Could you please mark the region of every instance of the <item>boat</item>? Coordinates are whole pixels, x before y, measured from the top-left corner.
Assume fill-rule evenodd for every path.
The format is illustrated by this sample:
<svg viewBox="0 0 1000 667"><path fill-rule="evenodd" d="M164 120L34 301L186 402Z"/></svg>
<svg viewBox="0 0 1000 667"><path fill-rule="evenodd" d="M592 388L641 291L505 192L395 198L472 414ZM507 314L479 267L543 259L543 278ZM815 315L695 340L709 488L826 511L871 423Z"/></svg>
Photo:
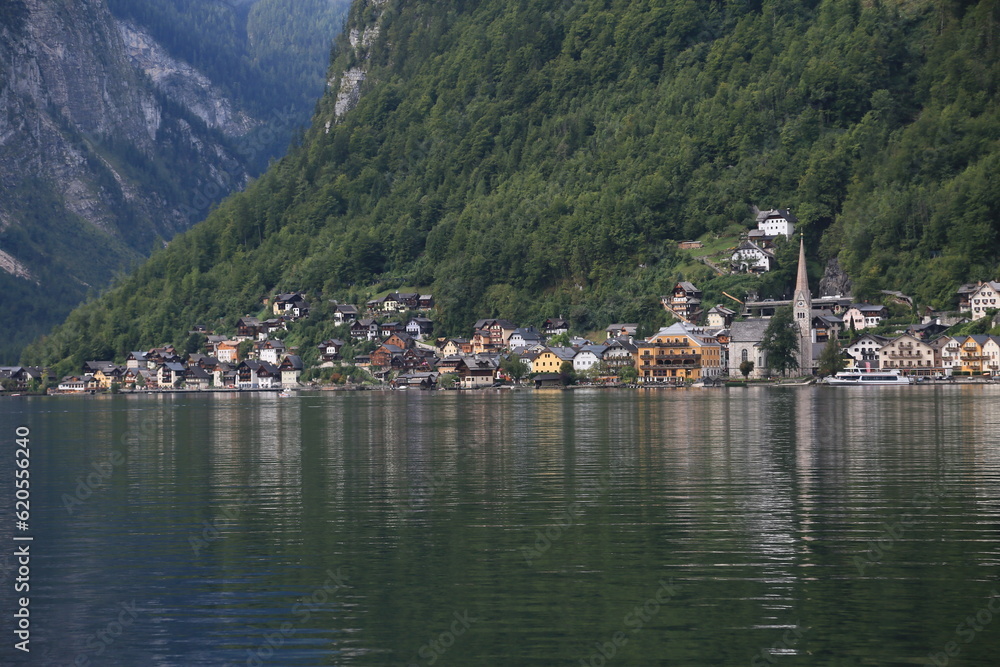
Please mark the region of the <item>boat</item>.
<svg viewBox="0 0 1000 667"><path fill-rule="evenodd" d="M292 393L288 390L284 389L278 393L279 398L280 397L291 397Z"/></svg>
<svg viewBox="0 0 1000 667"><path fill-rule="evenodd" d="M835 376L826 378L824 383L836 386L907 385L912 383L912 379L901 374L898 369L874 370L866 370L857 369L838 372Z"/></svg>

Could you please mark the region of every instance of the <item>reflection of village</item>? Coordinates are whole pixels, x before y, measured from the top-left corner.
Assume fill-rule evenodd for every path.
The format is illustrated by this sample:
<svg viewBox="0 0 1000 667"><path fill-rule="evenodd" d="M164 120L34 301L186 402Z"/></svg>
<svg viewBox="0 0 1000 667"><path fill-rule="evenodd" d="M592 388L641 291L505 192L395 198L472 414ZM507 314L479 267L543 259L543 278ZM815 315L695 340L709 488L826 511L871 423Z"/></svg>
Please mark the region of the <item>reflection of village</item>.
<svg viewBox="0 0 1000 667"><path fill-rule="evenodd" d="M763 337L777 309L790 306L798 339L798 375L816 374L822 352L829 342L845 338L841 359L847 369L898 369L902 374L931 377L1000 376L1000 335L947 335L949 326L979 320L998 309L1000 283L991 281L962 286L958 291L958 315L929 314L921 324L900 325L892 335L885 335L886 305L853 302L851 296L812 296L807 277L803 244L801 240L794 298L787 300L734 299L739 311L718 304L704 311L702 292L690 282L679 282L660 303L677 321L642 339L635 323L609 323L598 342L569 334L569 322L559 317L548 318L539 326L520 326L502 317L474 322L470 338L433 337L433 295L398 292L367 301L363 307L330 302L333 323L350 340L331 338L320 342L312 369L336 369L360 384L400 387L477 389L526 380L535 387L562 386L569 383L658 386L713 382L723 377L758 379L773 375ZM198 325L189 334L204 338L201 351L182 354L170 344L130 353L121 365L112 361L86 361L80 374L63 378L57 383L38 367L2 367L0 377L6 390L29 390L47 381L54 393L221 389L262 390L302 388L305 365L297 349L287 347L282 338L296 322L310 317L311 308L303 292L283 293L266 302L275 317L263 320L248 315L239 319L231 336L217 335ZM771 271L773 256L768 251L777 236L794 234L794 216L784 210L760 212L756 227L732 254L734 270ZM904 294L887 291L888 297L914 305ZM1000 314L993 315L993 324L1000 324ZM865 331L878 328L883 334Z"/></svg>

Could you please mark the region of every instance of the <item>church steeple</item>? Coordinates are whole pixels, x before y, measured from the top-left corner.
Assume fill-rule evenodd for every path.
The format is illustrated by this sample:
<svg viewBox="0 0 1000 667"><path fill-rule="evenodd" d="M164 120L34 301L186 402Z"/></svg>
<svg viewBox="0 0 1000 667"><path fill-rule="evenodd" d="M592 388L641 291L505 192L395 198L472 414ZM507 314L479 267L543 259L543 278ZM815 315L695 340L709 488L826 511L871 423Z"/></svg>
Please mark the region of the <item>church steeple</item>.
<svg viewBox="0 0 1000 667"><path fill-rule="evenodd" d="M795 290L796 298L800 292L809 294L809 288L804 246L804 238L800 234L800 250L798 264L797 280Z"/></svg>
<svg viewBox="0 0 1000 667"><path fill-rule="evenodd" d="M793 298L793 317L799 332L799 368L801 373L808 374L812 372L813 362L812 348L813 344L812 327L812 300L809 286L804 246L804 238L800 233L800 247L796 286Z"/></svg>

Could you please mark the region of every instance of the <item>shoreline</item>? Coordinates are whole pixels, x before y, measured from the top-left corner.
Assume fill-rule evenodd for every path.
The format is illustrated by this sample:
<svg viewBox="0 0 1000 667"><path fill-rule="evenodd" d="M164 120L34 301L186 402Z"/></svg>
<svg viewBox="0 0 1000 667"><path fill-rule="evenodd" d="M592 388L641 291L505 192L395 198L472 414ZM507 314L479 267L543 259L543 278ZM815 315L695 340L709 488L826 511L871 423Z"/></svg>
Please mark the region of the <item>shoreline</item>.
<svg viewBox="0 0 1000 667"><path fill-rule="evenodd" d="M285 391L296 393L347 392L371 391L380 392L397 392L404 391L431 392L438 391L467 393L472 392L606 390L726 389L743 389L755 387L780 387L830 386L817 379L809 380L785 379L781 380L723 380L707 385L656 383L625 385L569 385L561 387L535 387L530 384L493 386L473 388L429 389L405 387L325 386L281 388L218 388L196 389L170 389L142 391L121 391L114 395L110 391L90 392L59 392L46 394L25 392L1 393L0 398L40 398L118 396L156 396L168 394L188 394L193 395L216 394L275 394ZM951 379L931 379L902 386L918 386L995 385L1000 384L999 378L960 377Z"/></svg>

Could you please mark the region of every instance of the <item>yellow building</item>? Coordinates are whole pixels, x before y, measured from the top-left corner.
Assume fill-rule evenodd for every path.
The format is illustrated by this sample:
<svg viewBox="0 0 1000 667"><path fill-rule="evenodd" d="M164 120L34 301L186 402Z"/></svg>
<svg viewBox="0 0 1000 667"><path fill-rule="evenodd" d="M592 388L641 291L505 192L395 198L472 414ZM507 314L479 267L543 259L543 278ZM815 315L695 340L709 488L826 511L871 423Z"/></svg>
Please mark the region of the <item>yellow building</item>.
<svg viewBox="0 0 1000 667"><path fill-rule="evenodd" d="M559 347L549 347L540 353L531 361L531 371L534 373L558 373L563 363L567 361L571 362L576 352L573 348Z"/></svg>
<svg viewBox="0 0 1000 667"><path fill-rule="evenodd" d="M715 340L698 335L700 329L677 323L661 330L644 342L637 343L636 365L641 383L662 383L681 384L687 381L695 381L702 378L714 377L722 374L722 346Z"/></svg>
<svg viewBox="0 0 1000 667"><path fill-rule="evenodd" d="M955 336L954 340L958 346L958 359L954 360L952 368L954 373L977 375L990 370L989 363L988 351L983 349L992 337L985 335L972 335L970 336Z"/></svg>

